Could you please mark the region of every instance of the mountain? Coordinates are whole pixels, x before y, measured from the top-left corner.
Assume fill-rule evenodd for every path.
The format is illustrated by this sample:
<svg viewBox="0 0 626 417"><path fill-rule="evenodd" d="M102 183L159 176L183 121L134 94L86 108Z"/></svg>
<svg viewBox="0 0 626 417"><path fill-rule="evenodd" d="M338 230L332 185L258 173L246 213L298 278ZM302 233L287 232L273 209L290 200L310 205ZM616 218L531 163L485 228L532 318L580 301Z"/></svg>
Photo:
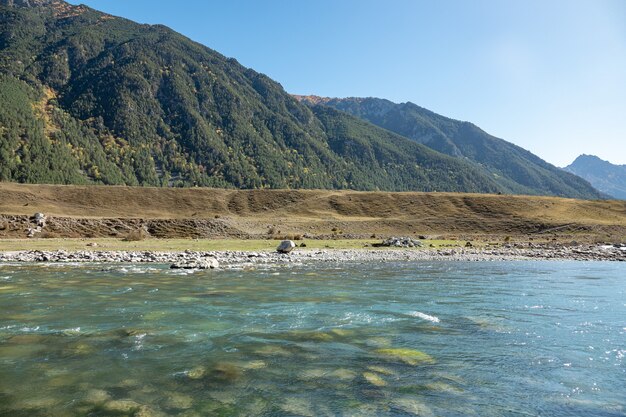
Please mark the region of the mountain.
<svg viewBox="0 0 626 417"><path fill-rule="evenodd" d="M626 165L614 165L595 156L582 154L571 164L564 169L585 179L591 183L597 189L615 198L626 200Z"/></svg>
<svg viewBox="0 0 626 417"><path fill-rule="evenodd" d="M461 160L440 153L350 115L329 108L304 105L285 92L279 83L163 26L139 24L82 6L74 6L59 0L0 0L0 180L32 183L148 185L153 186L203 186L249 188L326 188L330 189L495 192L505 191L483 170Z"/></svg>
<svg viewBox="0 0 626 417"><path fill-rule="evenodd" d="M385 99L371 98L326 98L314 96L296 96L300 101L315 105L324 105L350 114L427 146L436 151L465 160L486 171L497 184L508 193L551 195L582 198L602 198L603 196L586 181L570 173L564 172L521 147L490 135L471 123L454 120L440 115L409 102L397 104Z"/></svg>

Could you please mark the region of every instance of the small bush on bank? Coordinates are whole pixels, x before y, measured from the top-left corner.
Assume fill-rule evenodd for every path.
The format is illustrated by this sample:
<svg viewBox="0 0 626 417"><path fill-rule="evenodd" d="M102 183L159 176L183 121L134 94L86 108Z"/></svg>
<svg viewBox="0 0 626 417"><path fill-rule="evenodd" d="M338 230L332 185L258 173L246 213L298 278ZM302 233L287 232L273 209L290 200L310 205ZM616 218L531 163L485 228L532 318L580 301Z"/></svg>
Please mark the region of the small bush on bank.
<svg viewBox="0 0 626 417"><path fill-rule="evenodd" d="M142 230L133 230L128 233L122 240L128 242L141 241L145 239L146 237L146 233Z"/></svg>

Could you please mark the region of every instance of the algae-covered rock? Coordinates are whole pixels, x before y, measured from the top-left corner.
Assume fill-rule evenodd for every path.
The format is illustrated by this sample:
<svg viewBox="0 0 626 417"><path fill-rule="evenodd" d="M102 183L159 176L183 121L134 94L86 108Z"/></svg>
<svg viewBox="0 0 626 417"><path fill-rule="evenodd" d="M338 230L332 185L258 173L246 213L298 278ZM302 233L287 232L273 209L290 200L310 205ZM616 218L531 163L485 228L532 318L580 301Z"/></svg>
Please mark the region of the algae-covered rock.
<svg viewBox="0 0 626 417"><path fill-rule="evenodd" d="M364 372L363 375L364 379L369 383L375 386L379 387L386 386L387 382L382 379L381 377L374 373L370 372Z"/></svg>
<svg viewBox="0 0 626 417"><path fill-rule="evenodd" d="M193 368L186 373L187 377L194 380L198 380L203 378L206 374L206 370L207 369L202 366L198 366Z"/></svg>
<svg viewBox="0 0 626 417"><path fill-rule="evenodd" d="M354 334L354 331L352 330L339 328L335 328L330 330L330 333L340 337L345 337L350 336Z"/></svg>
<svg viewBox="0 0 626 417"><path fill-rule="evenodd" d="M392 360L399 360L405 363L410 365L427 364L431 364L435 363L434 358L427 354L423 352L417 350L405 348L382 348L375 351L377 354Z"/></svg>
<svg viewBox="0 0 626 417"><path fill-rule="evenodd" d="M265 345L256 350L255 353L260 355L275 356L289 356L292 354L288 350L280 346L272 345Z"/></svg>
<svg viewBox="0 0 626 417"><path fill-rule="evenodd" d="M259 360L256 360L252 361L243 363L239 366L244 369L247 370L251 370L262 369L267 367L267 363L265 361Z"/></svg>
<svg viewBox="0 0 626 417"><path fill-rule="evenodd" d="M81 342L71 344L64 348L62 354L65 356L71 356L69 357L78 356L86 356L91 354L94 352L94 348L90 345L86 343Z"/></svg>
<svg viewBox="0 0 626 417"><path fill-rule="evenodd" d="M299 341L311 341L328 342L333 340L333 336L330 334L322 332L310 331L292 331L288 333L289 339Z"/></svg>
<svg viewBox="0 0 626 417"><path fill-rule="evenodd" d="M102 408L106 411L114 413L129 413L139 411L142 405L132 400L128 399L124 399L122 400L111 400L104 403Z"/></svg>
<svg viewBox="0 0 626 417"><path fill-rule="evenodd" d="M344 381L348 381L352 380L356 377L356 373L348 369L343 368L339 368L331 372L328 376L334 378Z"/></svg>
<svg viewBox="0 0 626 417"><path fill-rule="evenodd" d="M151 407L145 405L141 405L138 410L133 413L133 417L166 417L168 416L164 413Z"/></svg>

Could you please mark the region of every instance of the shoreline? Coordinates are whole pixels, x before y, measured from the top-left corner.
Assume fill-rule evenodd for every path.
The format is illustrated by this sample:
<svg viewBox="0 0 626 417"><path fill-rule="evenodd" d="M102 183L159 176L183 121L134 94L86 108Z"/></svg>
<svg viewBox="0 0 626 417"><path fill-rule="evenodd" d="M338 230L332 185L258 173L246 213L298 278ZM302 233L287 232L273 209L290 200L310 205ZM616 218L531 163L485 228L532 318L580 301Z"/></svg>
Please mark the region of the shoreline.
<svg viewBox="0 0 626 417"><path fill-rule="evenodd" d="M61 250L47 251L37 250L0 252L0 266L4 263L90 263L184 264L188 266L214 259L218 261L220 269L234 269L258 266L268 266L273 267L324 262L332 263L351 262L376 262L431 261L470 261L474 262L540 260L605 261L621 262L626 261L626 245L578 245L574 246L554 245L534 245L529 247L509 246L474 248L416 249L298 249L289 254L265 251L146 251L115 251L87 250L69 251Z"/></svg>

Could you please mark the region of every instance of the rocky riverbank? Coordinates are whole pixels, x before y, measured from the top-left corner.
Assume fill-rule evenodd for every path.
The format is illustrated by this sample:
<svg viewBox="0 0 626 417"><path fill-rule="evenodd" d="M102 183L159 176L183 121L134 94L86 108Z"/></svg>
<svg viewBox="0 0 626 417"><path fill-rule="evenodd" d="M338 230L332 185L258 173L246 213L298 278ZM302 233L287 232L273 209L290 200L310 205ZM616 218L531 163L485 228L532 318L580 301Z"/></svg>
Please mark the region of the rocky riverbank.
<svg viewBox="0 0 626 417"><path fill-rule="evenodd" d="M362 249L340 250L297 250L287 254L271 252L215 251L208 252L186 251L182 252L130 251L101 251L95 250L71 252L67 251L25 251L0 253L0 262L29 262L64 263L71 262L121 263L190 264L203 264L216 259L220 268L245 268L259 265L274 266L301 264L315 262L383 262L441 260L464 261L540 260L614 261L626 261L626 245L581 245L571 246L549 245L505 245L494 247L473 247L434 249Z"/></svg>

